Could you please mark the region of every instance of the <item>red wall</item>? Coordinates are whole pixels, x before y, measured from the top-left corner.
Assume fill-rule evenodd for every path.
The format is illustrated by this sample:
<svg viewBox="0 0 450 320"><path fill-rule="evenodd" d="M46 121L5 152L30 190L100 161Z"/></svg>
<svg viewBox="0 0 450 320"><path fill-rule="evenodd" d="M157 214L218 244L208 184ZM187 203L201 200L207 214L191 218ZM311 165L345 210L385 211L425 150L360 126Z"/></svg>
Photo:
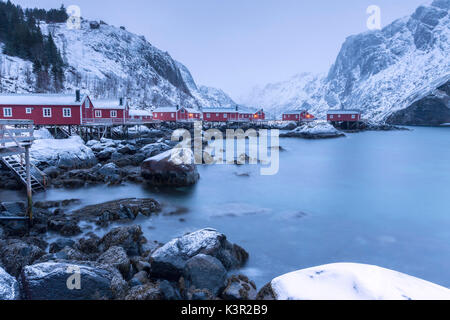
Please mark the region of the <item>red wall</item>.
<svg viewBox="0 0 450 320"><path fill-rule="evenodd" d="M203 112L203 121L208 122L226 122L235 120L239 120L239 116L238 112L210 112L207 111ZM208 117L208 114L210 114L210 117Z"/></svg>
<svg viewBox="0 0 450 320"><path fill-rule="evenodd" d="M306 111L299 114L283 114L283 121L312 121L316 118L313 116ZM310 118L306 117L310 114Z"/></svg>
<svg viewBox="0 0 450 320"><path fill-rule="evenodd" d="M156 120L162 121L175 122L178 120L186 120L191 119L196 120L200 120L200 113L193 113L191 118L189 113L185 110L181 109L176 112L175 111L171 112L154 112L153 115L153 119ZM181 111L184 110L184 112Z"/></svg>
<svg viewBox="0 0 450 320"><path fill-rule="evenodd" d="M328 114L327 116L327 120L330 121L338 122L343 121L353 122L360 121L361 119L361 115L357 113L353 113L355 114L339 114L341 115L335 114L332 115ZM354 118L351 116L355 116Z"/></svg>
<svg viewBox="0 0 450 320"><path fill-rule="evenodd" d="M0 119L15 120L33 120L36 125L75 125L80 124L80 106L40 106L18 105L12 106L4 105L0 105ZM3 107L12 107L12 117L4 117ZM43 116L43 108L51 108L51 117L47 118ZM63 109L70 108L71 110L71 117L63 117ZM33 109L31 114L26 114L26 108L31 108Z"/></svg>

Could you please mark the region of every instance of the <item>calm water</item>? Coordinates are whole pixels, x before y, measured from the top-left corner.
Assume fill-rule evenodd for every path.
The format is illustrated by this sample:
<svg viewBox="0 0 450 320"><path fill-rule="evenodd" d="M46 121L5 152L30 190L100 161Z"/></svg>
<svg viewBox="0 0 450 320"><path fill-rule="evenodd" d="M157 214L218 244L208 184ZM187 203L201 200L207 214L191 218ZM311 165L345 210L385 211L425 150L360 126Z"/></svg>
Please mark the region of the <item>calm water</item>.
<svg viewBox="0 0 450 320"><path fill-rule="evenodd" d="M205 227L213 227L226 234L231 241L239 244L249 251L251 257L245 272L261 286L276 276L299 269L336 262L355 262L371 264L397 270L450 288L450 128L416 128L410 132L369 132L349 135L346 139L311 141L296 139L281 139L280 143L287 151L280 153L280 173L275 176L260 176L258 166L223 166L199 167L201 181L192 189L170 193L155 193L140 186L96 187L75 191L53 190L37 197L41 199L92 198L83 204L95 203L127 197L154 197L166 205L166 213L176 207L187 208L187 213L181 216L162 216L146 220L138 220L149 239L165 242L176 236ZM250 176L237 176L246 172ZM8 194L2 193L0 197L5 198Z"/></svg>

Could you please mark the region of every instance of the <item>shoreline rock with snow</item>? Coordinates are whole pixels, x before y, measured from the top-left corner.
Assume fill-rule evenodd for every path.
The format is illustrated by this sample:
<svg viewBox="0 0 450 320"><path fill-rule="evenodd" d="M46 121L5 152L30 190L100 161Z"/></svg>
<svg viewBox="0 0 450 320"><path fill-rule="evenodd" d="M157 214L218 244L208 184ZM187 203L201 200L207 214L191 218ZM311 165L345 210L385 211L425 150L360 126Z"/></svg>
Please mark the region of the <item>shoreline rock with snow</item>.
<svg viewBox="0 0 450 320"><path fill-rule="evenodd" d="M188 149L173 149L148 159L144 161L141 168L142 172L142 176L151 186L178 187L182 187L191 186L197 183L200 177L195 164L193 162L193 157L192 152Z"/></svg>
<svg viewBox="0 0 450 320"><path fill-rule="evenodd" d="M283 275L273 280L258 292L258 300L450 300L450 290L430 282L398 272L370 265L347 263L337 263L301 270Z"/></svg>
<svg viewBox="0 0 450 320"><path fill-rule="evenodd" d="M78 136L73 136L69 138L60 140L56 139L38 139L33 144L30 151L30 155L33 162L38 166L43 165L48 166L52 166L63 169L69 169L88 168L97 164L97 160L91 149L85 145L82 139Z"/></svg>
<svg viewBox="0 0 450 320"><path fill-rule="evenodd" d="M280 134L280 137L294 137L308 139L323 139L343 137L346 135L335 128L330 124L326 122L320 121L309 123L298 127L286 133Z"/></svg>

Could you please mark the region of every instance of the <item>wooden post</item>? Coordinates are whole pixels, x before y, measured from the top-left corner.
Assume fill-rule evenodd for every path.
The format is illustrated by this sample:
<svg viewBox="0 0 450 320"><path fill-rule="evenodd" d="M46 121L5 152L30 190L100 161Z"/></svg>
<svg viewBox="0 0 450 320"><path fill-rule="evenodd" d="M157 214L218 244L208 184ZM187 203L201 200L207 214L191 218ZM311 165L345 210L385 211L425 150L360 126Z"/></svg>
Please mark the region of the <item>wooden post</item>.
<svg viewBox="0 0 450 320"><path fill-rule="evenodd" d="M32 223L33 216L32 205L33 207L32 198L31 180L30 165L30 145L26 145L25 148L25 152L26 172L26 181L27 187L26 185L27 191L27 217L28 215L30 226Z"/></svg>

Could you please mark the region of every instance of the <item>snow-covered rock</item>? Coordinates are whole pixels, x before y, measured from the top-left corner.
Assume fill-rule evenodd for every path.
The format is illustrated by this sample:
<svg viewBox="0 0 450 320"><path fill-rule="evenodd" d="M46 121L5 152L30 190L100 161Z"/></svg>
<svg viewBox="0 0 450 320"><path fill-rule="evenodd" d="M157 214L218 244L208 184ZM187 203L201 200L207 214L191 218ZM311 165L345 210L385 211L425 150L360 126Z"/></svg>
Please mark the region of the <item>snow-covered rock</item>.
<svg viewBox="0 0 450 320"><path fill-rule="evenodd" d="M10 275L4 270L0 267L0 301L3 300L18 300L19 298L19 288L18 283L15 278Z"/></svg>
<svg viewBox="0 0 450 320"><path fill-rule="evenodd" d="M279 277L273 280L261 290L257 297L261 299L292 300L450 300L450 290L444 287L401 273L375 266L349 263L337 263L297 271Z"/></svg>
<svg viewBox="0 0 450 320"><path fill-rule="evenodd" d="M301 126L284 134L280 134L281 137L297 137L309 139L318 139L333 138L345 136L345 134L338 130L330 124L324 121L314 121L316 122L309 123Z"/></svg>
<svg viewBox="0 0 450 320"><path fill-rule="evenodd" d="M114 268L91 262L87 262L82 264L76 263L65 263L47 262L25 267L21 275L21 280L24 298L28 300L92 300L119 299L124 297L127 285L118 270Z"/></svg>
<svg viewBox="0 0 450 320"><path fill-rule="evenodd" d="M214 229L207 228L191 233L185 235L179 238L174 239L155 251L151 257L152 273L169 279L176 279L181 276L188 260L199 254L209 255L218 259L227 270L238 268L244 265L248 258L248 253L243 249L236 245L231 244L226 238L224 234L220 233Z"/></svg>
<svg viewBox="0 0 450 320"><path fill-rule="evenodd" d="M398 20L378 31L370 31L347 38L327 76L304 74L299 75L285 82L267 85L264 89L256 90L240 102L261 106L268 112L280 114L284 111L302 108L306 104L308 111L323 119L328 109L342 106L348 109L361 109L364 117L378 122L383 121L390 115L413 104L450 80L450 0L435 0L432 5L419 7L413 15Z"/></svg>
<svg viewBox="0 0 450 320"><path fill-rule="evenodd" d="M66 169L81 168L86 168L91 167L97 163L97 160L92 150L84 144L83 140L78 136L73 136L69 138L60 140L54 139L45 139L37 140L34 142L30 151L30 155L34 163L44 163L48 165Z"/></svg>
<svg viewBox="0 0 450 320"><path fill-rule="evenodd" d="M194 163L194 157L192 151L189 149L176 148L147 159L142 163L141 170L142 177L150 184L154 186L181 187L191 186L197 183L200 177L196 166Z"/></svg>
<svg viewBox="0 0 450 320"><path fill-rule="evenodd" d="M44 128L41 128L37 130L34 130L34 137L36 140L47 139L54 139L54 138L51 134L48 129Z"/></svg>

